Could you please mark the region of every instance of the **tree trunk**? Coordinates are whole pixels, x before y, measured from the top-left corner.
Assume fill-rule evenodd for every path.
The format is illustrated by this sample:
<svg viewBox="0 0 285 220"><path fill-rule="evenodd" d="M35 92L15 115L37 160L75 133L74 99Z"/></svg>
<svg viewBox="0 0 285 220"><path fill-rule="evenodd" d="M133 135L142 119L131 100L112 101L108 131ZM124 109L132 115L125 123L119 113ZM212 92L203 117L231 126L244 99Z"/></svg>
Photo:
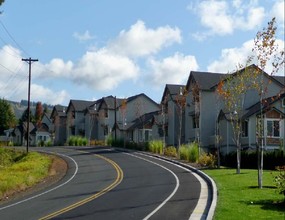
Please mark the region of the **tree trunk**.
<svg viewBox="0 0 285 220"><path fill-rule="evenodd" d="M237 148L237 167L236 174L240 174L241 159L241 147L239 142L238 141Z"/></svg>
<svg viewBox="0 0 285 220"><path fill-rule="evenodd" d="M261 148L259 145L258 150L258 188L261 189L262 189L263 185L263 139L260 141L262 141Z"/></svg>

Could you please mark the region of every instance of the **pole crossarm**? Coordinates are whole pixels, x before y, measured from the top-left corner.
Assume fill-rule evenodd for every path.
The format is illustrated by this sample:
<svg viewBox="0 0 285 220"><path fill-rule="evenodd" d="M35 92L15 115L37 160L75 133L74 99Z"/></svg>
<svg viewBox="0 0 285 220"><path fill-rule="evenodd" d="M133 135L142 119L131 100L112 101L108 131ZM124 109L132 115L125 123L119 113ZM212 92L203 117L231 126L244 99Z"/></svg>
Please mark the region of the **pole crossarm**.
<svg viewBox="0 0 285 220"><path fill-rule="evenodd" d="M29 75L28 92L28 110L27 108L28 113L27 128L27 143L26 150L28 154L29 149L30 129L30 125L29 127L30 123L30 94L31 78L31 65L33 62L37 62L39 60L37 59L33 59L31 58L25 59L23 57L22 61L27 62L29 65Z"/></svg>

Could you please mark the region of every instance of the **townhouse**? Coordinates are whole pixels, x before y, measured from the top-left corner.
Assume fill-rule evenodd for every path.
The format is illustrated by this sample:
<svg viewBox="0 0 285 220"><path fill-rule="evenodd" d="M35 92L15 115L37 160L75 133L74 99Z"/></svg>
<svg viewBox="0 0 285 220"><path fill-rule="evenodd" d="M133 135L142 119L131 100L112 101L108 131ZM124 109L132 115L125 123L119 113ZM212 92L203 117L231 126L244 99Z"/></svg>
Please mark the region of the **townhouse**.
<svg viewBox="0 0 285 220"><path fill-rule="evenodd" d="M222 153L228 153L236 148L235 147L229 114L225 109L223 101L217 93L218 84L225 79L226 73L218 73L191 71L188 78L186 85L166 84L159 105L143 93L123 99L112 96L103 97L97 101L70 100L69 106L54 106L51 116L53 128L49 127L48 131L52 130L51 135L55 145L64 145L70 136L77 135L84 136L89 140L98 140L105 141L108 136L118 139L139 143L159 139L164 141L166 145L178 146L184 143L196 142L207 151L215 150L217 146L217 138ZM240 118L243 130L241 140L243 148L255 148L257 139L257 124L262 122L262 135L266 148L272 149L285 144L285 131L285 99L284 95L285 81L285 76L270 76L254 65L250 65L246 71L261 71L258 81L262 82L266 92L262 101L256 90L250 90L244 95L243 112ZM23 128L16 128L15 133L15 139L23 144L23 134L20 138ZM243 74L244 68L230 75Z"/></svg>

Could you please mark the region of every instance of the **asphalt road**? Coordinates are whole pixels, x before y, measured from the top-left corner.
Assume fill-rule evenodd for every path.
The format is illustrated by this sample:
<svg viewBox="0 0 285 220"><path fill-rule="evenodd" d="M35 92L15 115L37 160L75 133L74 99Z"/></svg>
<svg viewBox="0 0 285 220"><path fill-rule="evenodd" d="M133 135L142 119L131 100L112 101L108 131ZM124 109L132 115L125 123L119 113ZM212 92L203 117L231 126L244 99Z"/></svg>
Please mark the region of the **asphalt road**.
<svg viewBox="0 0 285 220"><path fill-rule="evenodd" d="M56 152L63 156L68 161L69 169L67 175L59 182L49 188L20 200L0 206L0 220L11 219L101 219L107 220L112 219L180 219L178 220L188 219L196 206L199 198L201 187L200 183L194 175L187 171L170 163L135 152L131 153L120 152L110 148L101 147L91 148L81 148L66 147L62 148L40 148L44 150Z"/></svg>

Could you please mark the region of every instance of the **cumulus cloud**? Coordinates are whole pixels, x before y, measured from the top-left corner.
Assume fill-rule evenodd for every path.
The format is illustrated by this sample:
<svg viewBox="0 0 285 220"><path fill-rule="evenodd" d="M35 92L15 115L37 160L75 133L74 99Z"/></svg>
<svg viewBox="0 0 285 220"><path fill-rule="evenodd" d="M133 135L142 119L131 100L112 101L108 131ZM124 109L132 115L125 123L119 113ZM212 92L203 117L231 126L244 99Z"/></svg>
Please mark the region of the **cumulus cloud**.
<svg viewBox="0 0 285 220"><path fill-rule="evenodd" d="M70 97L68 93L64 90L57 92L49 89L43 86L35 84L32 84L31 87L31 100L36 100L40 101L44 100L44 102L54 105L63 103L70 99ZM24 99L26 99L25 97Z"/></svg>
<svg viewBox="0 0 285 220"><path fill-rule="evenodd" d="M265 9L257 5L256 1L248 1L236 0L231 2L227 1L209 0L205 0L203 1L199 1L195 6L191 5L188 9L195 12L198 16L202 25L207 29L203 32L195 33L192 35L199 40L203 40L207 37L213 35L219 35L221 36L231 34L236 30L251 30L255 29L261 25L264 19L265 15Z"/></svg>
<svg viewBox="0 0 285 220"><path fill-rule="evenodd" d="M251 63L258 65L257 55L251 51L254 45L253 39L249 41L245 42L241 47L230 48L226 48L221 51L221 54L218 60L213 61L207 68L209 72L230 72L235 71L240 64L244 66L246 63L249 56L253 56L254 58ZM273 68L271 64L273 60L269 61L268 60L268 65L266 66L265 71L269 74L271 74ZM280 40L276 40L276 46L277 44L279 49L278 54L283 48L284 50L284 41ZM284 74L283 69L276 74L279 75Z"/></svg>
<svg viewBox="0 0 285 220"><path fill-rule="evenodd" d="M89 30L86 30L83 34L77 33L79 32L74 32L73 35L73 37L81 42L90 40L94 39L94 35L93 37L89 32Z"/></svg>
<svg viewBox="0 0 285 220"><path fill-rule="evenodd" d="M177 27L163 26L155 28L148 28L143 21L139 20L127 29L120 32L103 47L86 51L77 62L65 61L60 58L54 58L47 63L35 62L33 65L33 79L38 83L32 85L33 100L40 100L52 104L61 104L69 95L65 90L52 92L51 89L46 86L47 82L57 81L57 84L64 80L71 83L83 86L87 86L95 91L107 91L115 88L125 81L135 81L139 79L141 71L139 66L147 60L150 55L154 56L163 49L177 43L182 43L181 31ZM198 65L194 57L177 53L173 57L169 57L159 61L153 58L149 60L149 65L154 72L155 77L153 81L161 85L165 80L169 83L180 83L188 77L186 73L188 73L191 66L196 69ZM14 100L26 99L27 83L27 71L28 65L23 65L21 59L21 51L8 46L0 50L0 54L1 64L5 64L7 68L12 69L12 74L16 71L15 64L19 63L20 67L16 74L23 74L22 80L25 84L19 82L19 80L14 82L11 88L15 88L15 85L23 85L22 88L18 88L13 98ZM85 33L81 34L75 32L73 36L80 41L89 40L93 38L87 30ZM6 86L4 79L9 80L9 74L0 80L0 85ZM0 70L1 75L5 73ZM8 52L12 56L7 56ZM6 51L1 54L4 49Z"/></svg>
<svg viewBox="0 0 285 220"><path fill-rule="evenodd" d="M139 20L133 25L132 25L128 31L122 30L117 38L110 42L108 46L109 50L113 51L114 53L127 55L128 56L143 56L157 53L160 50L164 47L166 47L174 43L181 43L182 40L180 30L176 27L177 28L172 28L168 26L160 27L156 29L151 29L146 27L143 21Z"/></svg>
<svg viewBox="0 0 285 220"><path fill-rule="evenodd" d="M192 70L196 70L198 69L198 65L196 60L194 56L186 56L180 53L175 53L175 55L170 57L167 57L162 60L157 60L153 58L149 59L148 64L151 74L148 78L148 82L150 82L154 85L158 87L164 86L166 84L185 84L189 76L189 72Z"/></svg>
<svg viewBox="0 0 285 220"><path fill-rule="evenodd" d="M162 49L176 43L182 43L181 34L179 28L172 28L168 26L159 27L155 29L147 28L143 21L139 20L127 30L122 30L114 39L109 41L105 47L92 49L88 51L81 57L77 63L73 63L70 61L65 62L61 59L54 59L37 70L36 76L44 78L50 77L54 77L58 78L63 77L79 85L85 85L96 90L108 90L116 88L120 83L126 80L135 80L139 77L140 69L134 58L158 53Z"/></svg>
<svg viewBox="0 0 285 220"><path fill-rule="evenodd" d="M109 90L117 86L121 82L125 80L131 79L135 79L138 75L139 71L139 67L130 59L128 57L112 53L106 49L103 48L97 51L88 52L81 58L80 62L76 65L71 74L72 79L75 83L80 84L84 84L96 90Z"/></svg>
<svg viewBox="0 0 285 220"><path fill-rule="evenodd" d="M272 8L270 13L270 17L276 17L276 21L281 30L281 34L284 36L284 8L285 10L284 0L278 0L280 1L276 1Z"/></svg>

